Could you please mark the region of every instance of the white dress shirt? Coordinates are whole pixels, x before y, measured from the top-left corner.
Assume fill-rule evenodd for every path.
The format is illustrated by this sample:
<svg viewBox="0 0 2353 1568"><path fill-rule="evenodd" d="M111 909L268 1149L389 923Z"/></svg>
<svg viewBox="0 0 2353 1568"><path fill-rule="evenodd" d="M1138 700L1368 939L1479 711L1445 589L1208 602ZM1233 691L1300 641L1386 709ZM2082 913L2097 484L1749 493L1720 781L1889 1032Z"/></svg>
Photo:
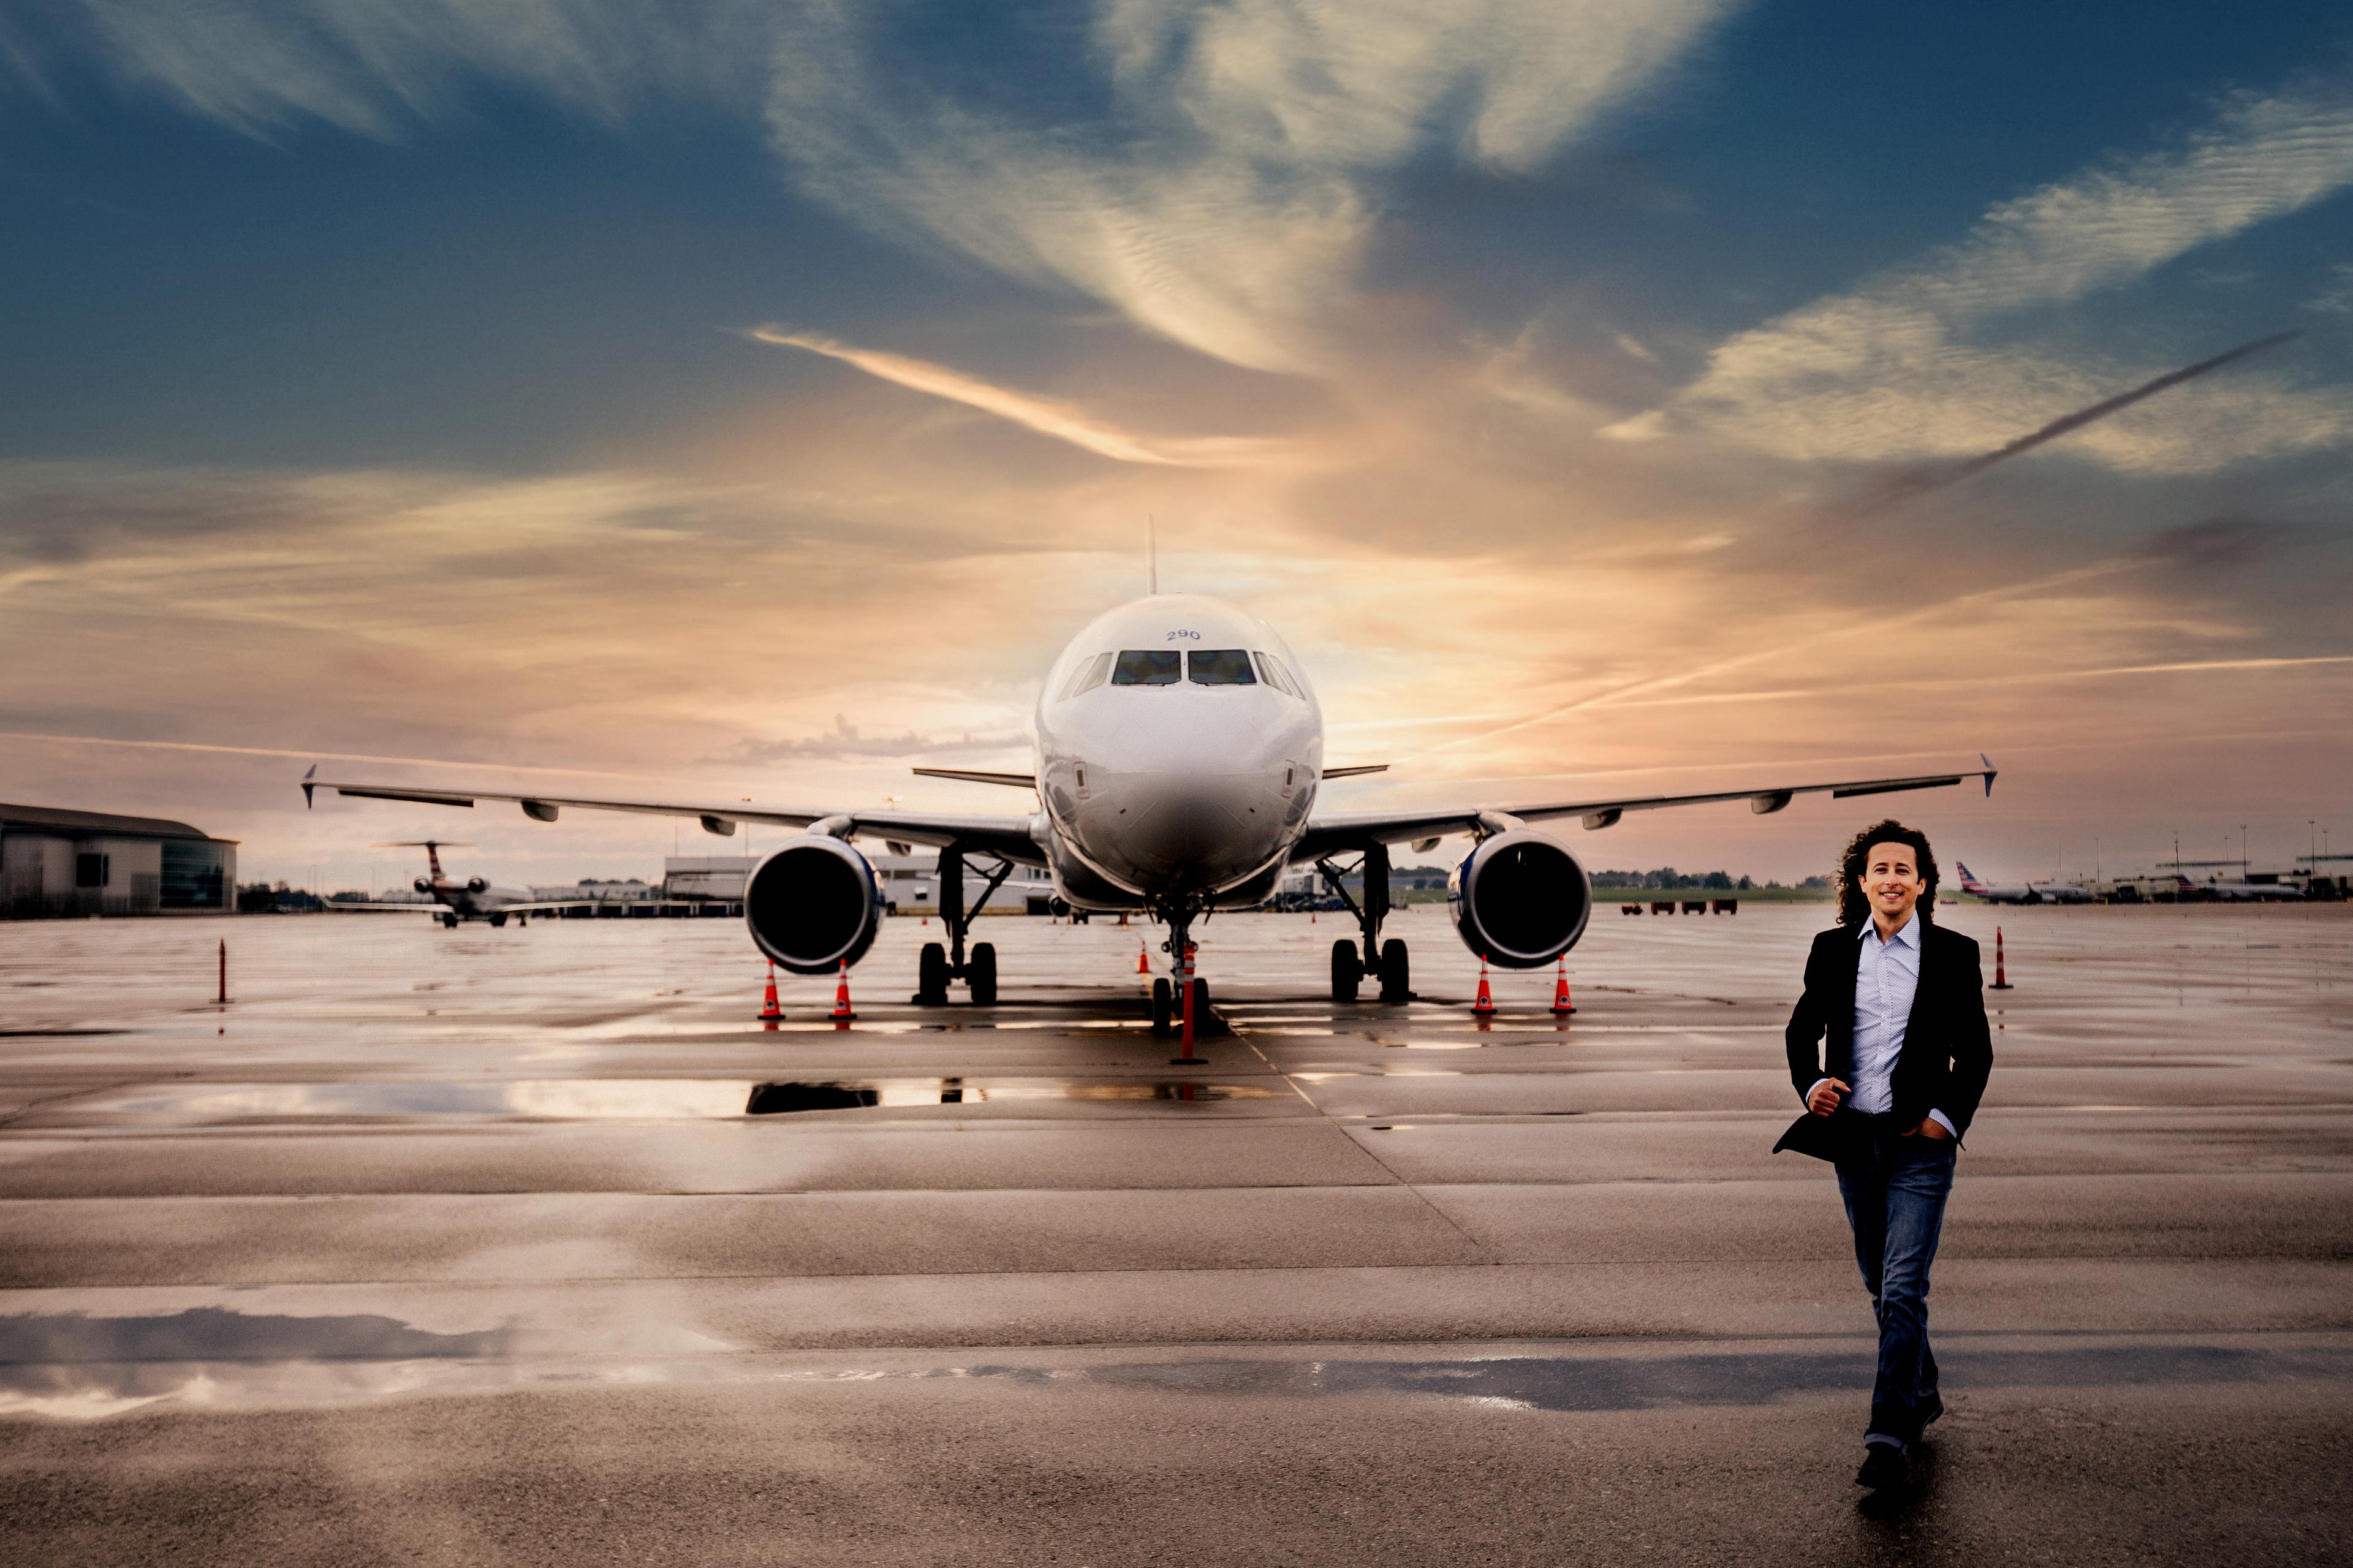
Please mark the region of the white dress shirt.
<svg viewBox="0 0 2353 1568"><path fill-rule="evenodd" d="M1853 1005L1852 1073L1847 1103L1858 1111L1879 1114L1893 1110L1892 1075L1905 1042L1908 1019L1917 990L1922 950L1920 920L1915 910L1892 936L1881 940L1875 920L1865 920L1858 937L1859 952ZM1932 1110L1927 1114L1950 1134L1957 1135L1942 1110Z"/></svg>

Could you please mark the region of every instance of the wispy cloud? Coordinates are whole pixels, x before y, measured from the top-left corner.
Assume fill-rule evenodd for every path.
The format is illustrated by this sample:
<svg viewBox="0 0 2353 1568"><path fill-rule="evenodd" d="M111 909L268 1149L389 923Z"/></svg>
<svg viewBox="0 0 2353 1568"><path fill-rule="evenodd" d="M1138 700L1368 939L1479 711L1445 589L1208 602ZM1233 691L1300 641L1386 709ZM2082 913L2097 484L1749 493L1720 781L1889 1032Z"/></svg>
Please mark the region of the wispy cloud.
<svg viewBox="0 0 2353 1568"><path fill-rule="evenodd" d="M620 0L541 0L486 5L465 0L232 0L193 6L166 0L60 0L21 26L12 39L19 77L37 85L71 66L91 62L129 89L149 93L250 134L269 135L309 119L376 139L395 140L420 124L461 115L469 89L486 81L519 86L597 119L616 121L654 92L751 107L756 103L771 26L754 0L694 0L652 8Z"/></svg>
<svg viewBox="0 0 2353 1568"><path fill-rule="evenodd" d="M440 767L491 767L507 773L642 779L650 775L609 770L529 765L510 763L406 756L306 749L260 747L10 731L0 731L0 741L70 747L104 747L220 755L364 762Z"/></svg>
<svg viewBox="0 0 2353 1568"><path fill-rule="evenodd" d="M1261 370L1315 373L1335 363L1329 324L1343 312L1380 206L1382 179L1436 145L1491 170L1527 171L1662 73L1732 6L1731 0L1663 0L1640 6L1557 5L1551 0L1482 0L1442 8L1398 0L1328 9L1278 0L1103 0L1091 31L1110 105L1088 122L967 107L920 62L890 57L872 19L839 5L811 6L790 30L768 110L776 146L807 186L862 221L916 234L1011 275L1075 289L1113 306L1140 326L1212 356Z"/></svg>
<svg viewBox="0 0 2353 1568"><path fill-rule="evenodd" d="M1286 0L1094 0L1063 75L1082 89L1029 96L970 92L964 60L912 42L903 9L828 1L691 0L655 8L619 0L64 0L10 38L19 79L36 86L89 61L122 85L259 136L313 120L380 140L459 117L482 84L518 88L610 122L659 95L765 117L775 149L810 190L857 220L965 255L1004 273L1105 301L1146 330L1237 365L1284 372L1330 370L1335 357L1327 326L1345 305L1381 207L1385 178L1435 151L1493 172L1525 173L1662 74L1738 0L1651 0L1642 5L1475 0L1447 6L1384 0L1333 8Z"/></svg>
<svg viewBox="0 0 2353 1568"><path fill-rule="evenodd" d="M2004 686L2052 684L2147 675L2290 670L2353 665L2353 655L2172 661L2063 670L2031 670L2003 676ZM1783 688L1631 700L1612 703L1612 707L1650 708L1781 701L1831 696L1974 689L1983 687L1982 676L1843 683L1834 688Z"/></svg>
<svg viewBox="0 0 2353 1568"><path fill-rule="evenodd" d="M1105 458L1123 462L1177 467L1250 467L1282 461L1285 448L1282 442L1254 437L1151 437L1123 431L1063 401L1013 390L944 366L882 351L860 348L820 336L771 325L753 329L749 334L759 342L802 350L848 363L875 377L906 388L967 405Z"/></svg>
<svg viewBox="0 0 2353 1568"><path fill-rule="evenodd" d="M1022 731L977 735L968 731L951 737L928 736L912 730L898 735L866 735L842 714L836 714L829 729L818 734L797 739L740 741L726 757L712 760L729 763L765 763L810 758L902 758L931 754L996 751L1029 746L1029 736Z"/></svg>
<svg viewBox="0 0 2353 1568"><path fill-rule="evenodd" d="M1777 641L1683 670L1613 684L1496 727L1428 745L1398 760L1409 761L1493 740L1596 709L1660 705L1662 700L1639 701L1645 694L1677 688L1829 644L1858 638L1880 638L1957 610L1981 608L2003 599L2073 584L2145 566L2147 561L2103 563L1948 598L1891 616L1864 620L1843 620L1812 635L1787 641Z"/></svg>
<svg viewBox="0 0 2353 1568"><path fill-rule="evenodd" d="M1704 374L1663 408L1609 426L1603 433L1627 439L1697 429L1783 456L1848 460L1956 454L1993 447L2027 427L2160 372L2165 367L2072 363L2034 345L1986 343L1981 334L2001 318L2127 283L2189 251L2303 208L2353 184L2353 95L2336 88L2231 96L2196 133L2166 151L2099 165L1990 210L1963 242L1734 337L1715 348ZM2244 375L2086 431L2070 444L2117 468L2195 472L2244 458L2338 444L2353 437L2353 402L2336 391L2305 391Z"/></svg>

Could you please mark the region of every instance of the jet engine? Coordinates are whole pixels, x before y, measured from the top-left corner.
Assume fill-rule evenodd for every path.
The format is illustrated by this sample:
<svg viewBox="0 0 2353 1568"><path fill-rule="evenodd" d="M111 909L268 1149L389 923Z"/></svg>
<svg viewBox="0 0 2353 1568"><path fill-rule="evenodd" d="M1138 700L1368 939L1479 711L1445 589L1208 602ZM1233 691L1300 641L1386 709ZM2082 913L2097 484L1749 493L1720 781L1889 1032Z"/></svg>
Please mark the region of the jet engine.
<svg viewBox="0 0 2353 1568"><path fill-rule="evenodd" d="M791 840L764 858L745 885L745 920L758 949L787 970L805 974L831 973L840 963L854 963L868 951L878 931L885 905L881 881L871 864L846 842L829 837L811 836Z"/></svg>
<svg viewBox="0 0 2353 1568"><path fill-rule="evenodd" d="M430 894L433 890L433 886L431 881L428 878L420 876L414 879L413 886L415 890L421 894Z"/></svg>
<svg viewBox="0 0 2353 1568"><path fill-rule="evenodd" d="M1504 968L1530 969L1553 962L1580 938L1588 922L1592 904L1589 879L1581 865L1557 842L1531 829L1520 828L1487 837L1475 847L1449 878L1449 908L1460 935L1471 951Z"/></svg>
<svg viewBox="0 0 2353 1568"><path fill-rule="evenodd" d="M480 876L475 876L469 879L466 885L469 891L475 894L480 894L487 890L489 885L486 879Z"/></svg>

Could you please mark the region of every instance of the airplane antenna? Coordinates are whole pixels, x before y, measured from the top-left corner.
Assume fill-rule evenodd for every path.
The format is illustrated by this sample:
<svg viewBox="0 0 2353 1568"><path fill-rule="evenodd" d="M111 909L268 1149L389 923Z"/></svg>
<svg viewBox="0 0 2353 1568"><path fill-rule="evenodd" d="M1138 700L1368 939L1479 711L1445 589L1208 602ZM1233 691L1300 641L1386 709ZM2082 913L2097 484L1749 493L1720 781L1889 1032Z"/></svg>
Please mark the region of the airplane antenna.
<svg viewBox="0 0 2353 1568"><path fill-rule="evenodd" d="M1147 595L1157 595L1156 552L1156 518L1147 513Z"/></svg>

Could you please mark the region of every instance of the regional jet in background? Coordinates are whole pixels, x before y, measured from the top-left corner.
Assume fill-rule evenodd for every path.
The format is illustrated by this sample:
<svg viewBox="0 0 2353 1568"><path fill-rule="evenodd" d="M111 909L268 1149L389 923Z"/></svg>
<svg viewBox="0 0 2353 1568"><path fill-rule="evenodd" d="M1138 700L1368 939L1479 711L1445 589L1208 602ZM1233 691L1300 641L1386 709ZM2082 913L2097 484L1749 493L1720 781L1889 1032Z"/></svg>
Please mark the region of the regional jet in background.
<svg viewBox="0 0 2353 1568"><path fill-rule="evenodd" d="M438 858L438 848L471 847L459 841L423 840L377 843L376 847L426 847L430 873L414 879L415 891L429 896L431 903L357 902L324 900L322 907L332 912L426 912L435 915L445 927L454 929L463 921L481 920L495 927L502 927L511 915L522 926L531 913L554 911L572 906L565 901L538 901L529 890L494 886L479 875L459 882L446 877ZM306 774L306 796L311 784Z"/></svg>
<svg viewBox="0 0 2353 1568"><path fill-rule="evenodd" d="M860 960L873 942L886 908L881 881L854 841L937 847L946 945L929 943L920 952L918 1001L944 1004L951 980L962 980L975 1004L993 1003L997 990L994 944L966 945L972 910L964 895L968 862L992 890L1018 866L1048 868L1060 896L1077 910L1147 913L1170 928L1163 951L1180 962L1196 921L1264 903L1291 866L1314 865L1354 912L1361 941L1336 940L1330 954L1331 996L1353 1002L1365 977L1377 976L1384 1003L1409 1000L1409 957L1402 940L1382 941L1393 844L1428 853L1447 835L1468 834L1475 844L1450 878L1450 912L1468 949L1500 966L1526 970L1553 963L1583 935L1593 902L1588 875L1567 847L1532 825L1578 817L1588 830L1609 827L1629 812L1743 800L1758 815L1782 810L1799 794L1849 797L1983 782L1989 795L1995 770L1757 787L1693 795L1460 804L1421 810L1319 811L1320 783L1387 766L1324 767L1322 711L1300 663L1280 636L1240 609L1212 597L1152 595L1105 612L1071 641L1049 669L1036 706L1034 764L1027 773L919 766L916 774L1036 792L1038 810L991 814L586 797L315 778L315 765L301 785L353 796L470 808L481 800L516 803L533 819L550 823L566 807L695 817L715 836L749 822L804 830L761 859L746 884L745 918L757 948L790 971L815 975ZM1154 984L1154 1022L1165 1027L1178 1002L1166 978ZM1361 898L1350 896L1341 879L1360 871Z"/></svg>
<svg viewBox="0 0 2353 1568"><path fill-rule="evenodd" d="M2061 882L2028 883L2012 886L1988 886L1975 878L1963 862L1954 862L1960 877L1960 891L1989 903L2031 905L2042 903L2085 903L2096 901L2096 894L2085 885Z"/></svg>

